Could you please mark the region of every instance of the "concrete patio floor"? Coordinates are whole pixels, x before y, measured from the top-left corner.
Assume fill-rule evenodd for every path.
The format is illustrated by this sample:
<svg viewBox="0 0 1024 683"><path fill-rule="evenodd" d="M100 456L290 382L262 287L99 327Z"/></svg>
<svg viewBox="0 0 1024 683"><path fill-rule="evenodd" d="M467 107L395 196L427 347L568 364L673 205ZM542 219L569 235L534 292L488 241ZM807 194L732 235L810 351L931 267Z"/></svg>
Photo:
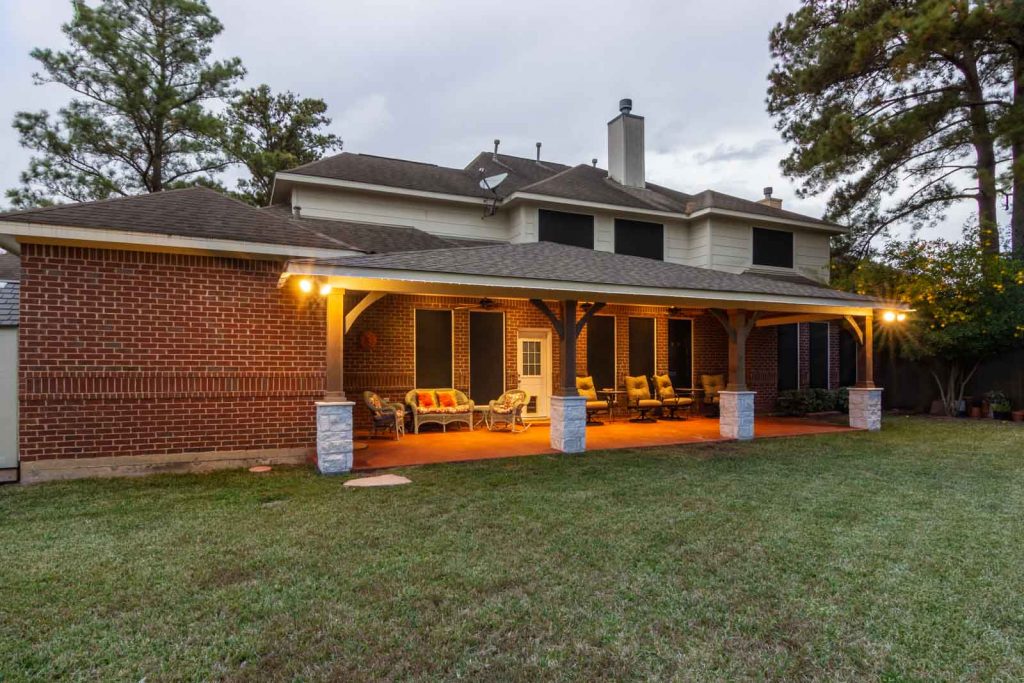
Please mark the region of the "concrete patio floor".
<svg viewBox="0 0 1024 683"><path fill-rule="evenodd" d="M471 431L456 427L445 433L437 429L414 434L410 432L398 441L385 436L368 440L365 434L357 435L357 440L368 444L367 448L354 452L354 470L368 470L404 466L557 453L549 446L549 426L545 423L537 423L524 433L512 433L505 431L490 432L482 426ZM654 423L634 423L623 420L587 427L587 450L615 449L726 441L719 433L717 418L694 418L683 421L660 420ZM850 427L800 418L782 418L762 417L755 420L755 438L790 436L851 431Z"/></svg>

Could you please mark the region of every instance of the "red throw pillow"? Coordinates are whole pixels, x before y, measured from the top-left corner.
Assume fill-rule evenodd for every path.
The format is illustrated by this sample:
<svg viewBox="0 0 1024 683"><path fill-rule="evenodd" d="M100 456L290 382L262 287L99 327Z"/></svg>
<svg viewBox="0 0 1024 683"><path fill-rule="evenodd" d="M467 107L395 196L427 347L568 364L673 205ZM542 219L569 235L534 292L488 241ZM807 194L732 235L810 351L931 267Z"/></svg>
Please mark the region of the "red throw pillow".
<svg viewBox="0 0 1024 683"><path fill-rule="evenodd" d="M453 392L438 392L438 396L439 402L441 407L450 408L455 407L457 403Z"/></svg>
<svg viewBox="0 0 1024 683"><path fill-rule="evenodd" d="M420 407L426 408L430 408L434 407L434 404L432 392L417 392L417 402Z"/></svg>

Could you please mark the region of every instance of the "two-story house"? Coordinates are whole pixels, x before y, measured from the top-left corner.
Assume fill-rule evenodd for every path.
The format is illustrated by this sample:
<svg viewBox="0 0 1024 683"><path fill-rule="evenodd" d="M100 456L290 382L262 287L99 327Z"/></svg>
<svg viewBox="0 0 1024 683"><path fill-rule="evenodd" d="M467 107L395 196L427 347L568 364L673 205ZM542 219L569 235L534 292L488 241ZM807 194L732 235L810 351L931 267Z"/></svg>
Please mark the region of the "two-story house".
<svg viewBox="0 0 1024 683"><path fill-rule="evenodd" d="M254 210L203 188L0 215L0 245L22 254L20 370L22 462L114 457L113 464L191 460L211 463L306 457L315 447L325 472L351 468L353 427L366 419L349 400L366 390L398 398L417 388L453 387L483 406L509 388L523 388L530 396L526 417L551 421L551 446L569 452L585 448L584 409L575 378L589 375L599 389L619 390L629 378L668 374L677 389L702 397L707 377L722 376L725 387L717 397L723 436L751 438L755 412L770 412L780 389L855 385L851 423L876 428L880 393L871 383L872 324L881 301L828 288L830 238L846 231L839 225L785 210L768 188L756 202L708 190L691 194L649 183L645 178L644 121L625 99L608 126L608 167L554 163L545 159L504 155L496 145L460 168L347 152L277 174L271 207Z"/></svg>

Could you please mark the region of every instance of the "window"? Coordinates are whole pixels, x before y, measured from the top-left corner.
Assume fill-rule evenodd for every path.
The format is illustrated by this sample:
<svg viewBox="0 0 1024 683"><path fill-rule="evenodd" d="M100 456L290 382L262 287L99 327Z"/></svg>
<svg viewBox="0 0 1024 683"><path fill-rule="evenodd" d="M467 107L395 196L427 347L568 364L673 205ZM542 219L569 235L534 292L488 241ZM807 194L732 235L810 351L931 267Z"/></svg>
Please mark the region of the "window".
<svg viewBox="0 0 1024 683"><path fill-rule="evenodd" d="M693 387L692 366L692 321L687 319L668 319L668 373L675 388Z"/></svg>
<svg viewBox="0 0 1024 683"><path fill-rule="evenodd" d="M545 241L593 249L594 243L594 220L592 215L578 214L540 209L539 214L539 241Z"/></svg>
<svg viewBox="0 0 1024 683"><path fill-rule="evenodd" d="M616 253L643 257L660 260L664 260L664 234L663 225L659 224L633 220L615 219L615 225L614 244Z"/></svg>
<svg viewBox="0 0 1024 683"><path fill-rule="evenodd" d="M778 325L777 330L777 390L782 391L798 389L798 377L799 355L798 341L799 333L797 323L787 325Z"/></svg>
<svg viewBox="0 0 1024 683"><path fill-rule="evenodd" d="M541 360L541 341L525 340L522 343L522 376L540 376L542 373Z"/></svg>
<svg viewBox="0 0 1024 683"><path fill-rule="evenodd" d="M638 318L630 317L629 322L629 347L628 351L629 361L629 375L650 377L655 371L655 322L653 318Z"/></svg>
<svg viewBox="0 0 1024 683"><path fill-rule="evenodd" d="M753 228L753 246L752 263L756 265L787 268L793 268L793 232L758 228Z"/></svg>
<svg viewBox="0 0 1024 683"><path fill-rule="evenodd" d="M841 387L847 387L856 385L857 357L857 340L852 332L844 327L840 327L840 336L839 379Z"/></svg>
<svg viewBox="0 0 1024 683"><path fill-rule="evenodd" d="M469 311L469 336L470 396L476 404L485 405L491 400L498 398L505 389L504 324L504 314L500 312Z"/></svg>
<svg viewBox="0 0 1024 683"><path fill-rule="evenodd" d="M598 315L591 318L587 325L587 372L592 376L596 389L615 388L616 384L615 339L615 318L611 316L604 316Z"/></svg>
<svg viewBox="0 0 1024 683"><path fill-rule="evenodd" d="M449 387L453 385L452 340L452 312L448 310L415 310L415 376L416 386L422 388L438 388Z"/></svg>
<svg viewBox="0 0 1024 683"><path fill-rule="evenodd" d="M810 357L809 378L809 387L814 388L829 389L829 323L809 323L809 353Z"/></svg>

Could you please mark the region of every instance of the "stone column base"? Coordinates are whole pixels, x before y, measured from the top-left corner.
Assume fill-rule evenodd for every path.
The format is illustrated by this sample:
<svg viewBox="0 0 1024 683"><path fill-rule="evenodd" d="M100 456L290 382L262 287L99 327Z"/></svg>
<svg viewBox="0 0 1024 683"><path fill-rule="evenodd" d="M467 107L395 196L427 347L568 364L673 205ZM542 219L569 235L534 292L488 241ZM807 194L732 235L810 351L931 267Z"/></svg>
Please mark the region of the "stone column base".
<svg viewBox="0 0 1024 683"><path fill-rule="evenodd" d="M850 387L849 392L849 422L851 427L873 431L880 431L881 423L882 401L883 388L864 388Z"/></svg>
<svg viewBox="0 0 1024 683"><path fill-rule="evenodd" d="M551 396L550 401L551 417L550 422L550 444L553 449L567 453L576 453L586 451L586 398L579 396Z"/></svg>
<svg viewBox="0 0 1024 683"><path fill-rule="evenodd" d="M354 402L346 401L322 401L316 403L317 415L317 466L320 474L340 474L350 472L353 465L353 414Z"/></svg>
<svg viewBox="0 0 1024 683"><path fill-rule="evenodd" d="M720 435L726 438L748 440L754 438L754 399L757 392L749 391L719 391L720 423Z"/></svg>

